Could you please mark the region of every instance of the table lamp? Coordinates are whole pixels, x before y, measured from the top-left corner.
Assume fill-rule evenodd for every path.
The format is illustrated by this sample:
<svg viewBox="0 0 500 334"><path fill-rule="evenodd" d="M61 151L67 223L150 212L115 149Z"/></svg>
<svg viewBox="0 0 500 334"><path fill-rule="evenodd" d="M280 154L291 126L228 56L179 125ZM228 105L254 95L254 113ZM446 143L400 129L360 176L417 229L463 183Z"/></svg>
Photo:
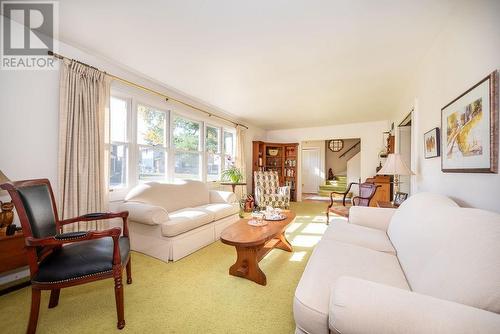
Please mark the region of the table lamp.
<svg viewBox="0 0 500 334"><path fill-rule="evenodd" d="M385 163L381 169L376 174L383 175L393 175L394 177L395 192L399 192L399 186L400 182L399 179L399 175L415 175L407 166L401 158L401 155L396 153L390 153Z"/></svg>
<svg viewBox="0 0 500 334"><path fill-rule="evenodd" d="M4 234L8 227L12 224L14 216L14 214L13 210L14 206L12 202L4 202L0 201L0 209L1 207L0 216L0 234ZM10 182L10 181L0 169L0 184L6 183ZM8 193L5 191L1 191L0 189L0 195L5 195Z"/></svg>

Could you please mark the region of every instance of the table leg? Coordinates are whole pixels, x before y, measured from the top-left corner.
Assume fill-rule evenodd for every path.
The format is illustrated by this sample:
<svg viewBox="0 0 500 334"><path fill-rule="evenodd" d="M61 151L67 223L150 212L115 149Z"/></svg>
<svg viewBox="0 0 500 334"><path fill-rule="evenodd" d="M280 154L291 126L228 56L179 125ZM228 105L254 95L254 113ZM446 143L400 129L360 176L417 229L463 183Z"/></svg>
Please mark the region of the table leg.
<svg viewBox="0 0 500 334"><path fill-rule="evenodd" d="M292 246L291 245L287 239L286 240L285 232L283 232L277 237L279 238L279 242L274 247L285 251L292 252L293 250Z"/></svg>
<svg viewBox="0 0 500 334"><path fill-rule="evenodd" d="M265 274L263 273L258 265L258 258L257 254L261 247L240 247L236 246L237 255L237 259L235 263L230 267L229 272L230 275L236 276L248 279L253 281L261 285L266 285L267 281Z"/></svg>

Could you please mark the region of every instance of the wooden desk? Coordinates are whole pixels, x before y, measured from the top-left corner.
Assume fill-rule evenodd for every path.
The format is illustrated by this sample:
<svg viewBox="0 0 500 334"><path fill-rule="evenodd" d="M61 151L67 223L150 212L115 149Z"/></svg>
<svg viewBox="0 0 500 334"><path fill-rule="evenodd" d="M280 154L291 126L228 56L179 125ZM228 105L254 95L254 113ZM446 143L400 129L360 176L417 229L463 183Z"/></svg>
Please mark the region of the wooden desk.
<svg viewBox="0 0 500 334"><path fill-rule="evenodd" d="M11 236L0 236L0 273L1 273L16 269L27 265L27 254L25 246L24 236L22 232L17 232Z"/></svg>
<svg viewBox="0 0 500 334"><path fill-rule="evenodd" d="M375 177L366 179L366 182L370 182L375 184L379 186L370 202L370 207L377 207L377 201L390 201L392 197L392 187L391 180L390 176L380 175L376 175Z"/></svg>

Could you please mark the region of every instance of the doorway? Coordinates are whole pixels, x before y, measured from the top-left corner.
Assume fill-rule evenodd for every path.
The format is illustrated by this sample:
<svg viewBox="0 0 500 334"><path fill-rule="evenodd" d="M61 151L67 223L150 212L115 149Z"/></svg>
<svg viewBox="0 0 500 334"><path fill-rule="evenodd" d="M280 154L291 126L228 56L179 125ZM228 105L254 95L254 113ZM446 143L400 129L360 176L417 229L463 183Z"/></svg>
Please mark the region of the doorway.
<svg viewBox="0 0 500 334"><path fill-rule="evenodd" d="M412 124L412 117L413 109L403 120L398 127L398 138L399 140L398 151L404 163L411 169L412 163ZM411 176L406 176L400 175L400 182L399 191L404 193L411 194Z"/></svg>
<svg viewBox="0 0 500 334"><path fill-rule="evenodd" d="M301 168L302 172L302 192L304 193L317 194L319 190L322 168L321 163L320 148L303 148L302 151L302 164Z"/></svg>

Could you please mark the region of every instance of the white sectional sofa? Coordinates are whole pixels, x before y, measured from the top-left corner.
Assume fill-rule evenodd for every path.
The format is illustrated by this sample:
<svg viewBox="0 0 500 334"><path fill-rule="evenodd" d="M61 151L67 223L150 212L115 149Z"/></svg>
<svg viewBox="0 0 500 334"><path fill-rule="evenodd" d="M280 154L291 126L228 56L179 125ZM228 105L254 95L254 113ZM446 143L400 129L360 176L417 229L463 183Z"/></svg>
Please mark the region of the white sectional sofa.
<svg viewBox="0 0 500 334"><path fill-rule="evenodd" d="M239 207L236 197L232 192L209 190L205 183L197 181L186 181L176 184L150 182L138 185L129 192L119 210L129 210L129 227L131 238L131 249L154 257L164 261L175 261L219 239L221 231L226 227L238 220Z"/></svg>
<svg viewBox="0 0 500 334"><path fill-rule="evenodd" d="M297 333L321 334L332 333L370 333L374 334L405 333L500 333L500 214L476 209L461 208L449 198L432 193L419 193L408 199L398 210L378 208L352 207L349 221L333 221L313 252L296 290L293 309Z"/></svg>

